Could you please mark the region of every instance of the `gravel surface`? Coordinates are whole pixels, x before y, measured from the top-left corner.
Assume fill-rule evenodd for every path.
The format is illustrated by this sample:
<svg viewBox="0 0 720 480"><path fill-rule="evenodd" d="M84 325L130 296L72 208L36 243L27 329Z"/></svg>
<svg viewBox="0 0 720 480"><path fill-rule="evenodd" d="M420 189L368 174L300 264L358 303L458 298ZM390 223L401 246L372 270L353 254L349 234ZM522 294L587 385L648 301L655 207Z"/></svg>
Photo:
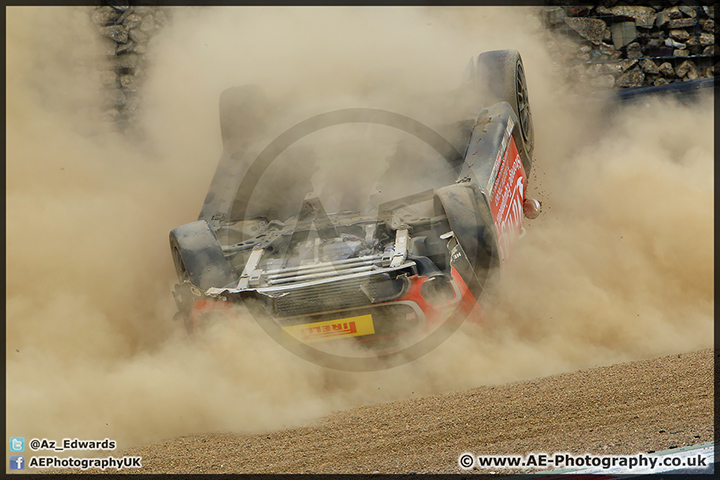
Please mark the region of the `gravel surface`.
<svg viewBox="0 0 720 480"><path fill-rule="evenodd" d="M123 470L127 473L414 473L461 473L456 461L460 453L469 452L479 455L569 452L576 454L629 454L658 451L713 441L713 349L556 375L529 381L372 405L335 413L310 426L257 435L243 435L228 433L188 436L114 452L114 456L139 455L143 457L141 470Z"/></svg>

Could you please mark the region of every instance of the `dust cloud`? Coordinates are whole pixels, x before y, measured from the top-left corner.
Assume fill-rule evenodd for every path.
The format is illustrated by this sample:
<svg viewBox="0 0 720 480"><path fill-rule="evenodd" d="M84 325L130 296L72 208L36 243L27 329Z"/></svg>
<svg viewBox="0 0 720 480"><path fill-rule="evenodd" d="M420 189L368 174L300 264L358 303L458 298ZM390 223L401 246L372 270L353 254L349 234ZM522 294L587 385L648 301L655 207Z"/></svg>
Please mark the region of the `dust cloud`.
<svg viewBox="0 0 720 480"><path fill-rule="evenodd" d="M7 8L7 437L114 439L121 448L174 436L213 431L258 432L307 423L332 411L362 404L511 381L564 371L703 348L713 343L713 118L711 98L688 106L661 99L605 111L600 104L575 103L563 86L545 46L541 23L532 11L519 8L176 8L171 23L152 40L144 88L143 141L121 136L98 113L105 98L95 74L105 63L104 48L89 25L87 8ZM485 50L516 48L523 54L536 128L536 163L530 178L530 195L542 200L545 212L528 227L500 281L482 303L483 322L464 325L449 341L414 363L381 372L349 373L328 370L300 360L274 342L252 321L216 326L194 341L171 319L175 308L170 292L175 277L166 237L173 227L196 219L222 149L216 105L222 89L251 82L263 85L269 97L298 106L271 127L279 132L308 115L336 108L363 106L411 113L425 96L455 87L469 58ZM344 151L347 169L358 169L358 157Z"/></svg>

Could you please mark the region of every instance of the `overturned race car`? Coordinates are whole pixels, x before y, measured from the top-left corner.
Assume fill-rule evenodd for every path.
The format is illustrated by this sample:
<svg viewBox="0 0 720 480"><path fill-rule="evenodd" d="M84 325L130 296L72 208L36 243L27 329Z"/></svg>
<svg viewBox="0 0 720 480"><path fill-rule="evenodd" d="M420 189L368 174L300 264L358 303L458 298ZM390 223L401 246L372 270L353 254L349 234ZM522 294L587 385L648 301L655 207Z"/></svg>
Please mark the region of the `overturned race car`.
<svg viewBox="0 0 720 480"><path fill-rule="evenodd" d="M514 50L483 52L467 66L467 80L461 89L475 113L456 122L452 142L424 124L404 115L379 109L355 108L332 111L311 117L286 130L248 160L245 139L261 121L265 95L255 86L234 87L221 94L220 113L224 150L198 220L170 231L170 245L179 283L173 288L178 315L189 332L196 332L219 317L247 318L237 308L246 309L273 337L304 358L334 368L364 370L394 365L386 360L399 353L405 362L422 355L444 340L474 308L489 278L508 259L513 242L521 235L523 217L534 218L540 213L540 202L527 197L527 179L532 166L534 134L522 57ZM328 211L311 187L295 205L273 206L253 195L258 180L280 154L305 136L327 127L350 123L380 124L407 132L433 148L444 175L427 174L438 182L430 188L353 210ZM340 343L362 345L378 363L339 362L340 357L316 347ZM405 337L415 339L404 344L398 340Z"/></svg>

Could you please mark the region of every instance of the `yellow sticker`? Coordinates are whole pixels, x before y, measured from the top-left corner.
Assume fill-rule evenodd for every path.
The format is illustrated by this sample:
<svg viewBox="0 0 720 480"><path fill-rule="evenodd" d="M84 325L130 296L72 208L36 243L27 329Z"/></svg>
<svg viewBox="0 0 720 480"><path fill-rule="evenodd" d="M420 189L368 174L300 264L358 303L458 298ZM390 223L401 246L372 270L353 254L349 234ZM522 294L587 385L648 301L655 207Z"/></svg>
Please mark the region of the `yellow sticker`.
<svg viewBox="0 0 720 480"><path fill-rule="evenodd" d="M375 333L371 314L342 319L282 327L285 331L300 341L307 343L330 340L338 338L369 335Z"/></svg>

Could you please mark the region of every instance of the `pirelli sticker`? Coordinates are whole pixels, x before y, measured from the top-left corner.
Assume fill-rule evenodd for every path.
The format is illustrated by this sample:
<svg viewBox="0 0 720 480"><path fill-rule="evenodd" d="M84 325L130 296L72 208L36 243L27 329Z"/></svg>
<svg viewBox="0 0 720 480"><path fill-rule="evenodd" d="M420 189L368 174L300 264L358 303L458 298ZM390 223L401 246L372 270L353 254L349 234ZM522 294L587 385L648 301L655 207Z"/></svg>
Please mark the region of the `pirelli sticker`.
<svg viewBox="0 0 720 480"><path fill-rule="evenodd" d="M286 332L292 336L305 343L324 341L340 338L369 335L375 333L374 327L371 314L335 320L326 321L297 325L282 327Z"/></svg>

